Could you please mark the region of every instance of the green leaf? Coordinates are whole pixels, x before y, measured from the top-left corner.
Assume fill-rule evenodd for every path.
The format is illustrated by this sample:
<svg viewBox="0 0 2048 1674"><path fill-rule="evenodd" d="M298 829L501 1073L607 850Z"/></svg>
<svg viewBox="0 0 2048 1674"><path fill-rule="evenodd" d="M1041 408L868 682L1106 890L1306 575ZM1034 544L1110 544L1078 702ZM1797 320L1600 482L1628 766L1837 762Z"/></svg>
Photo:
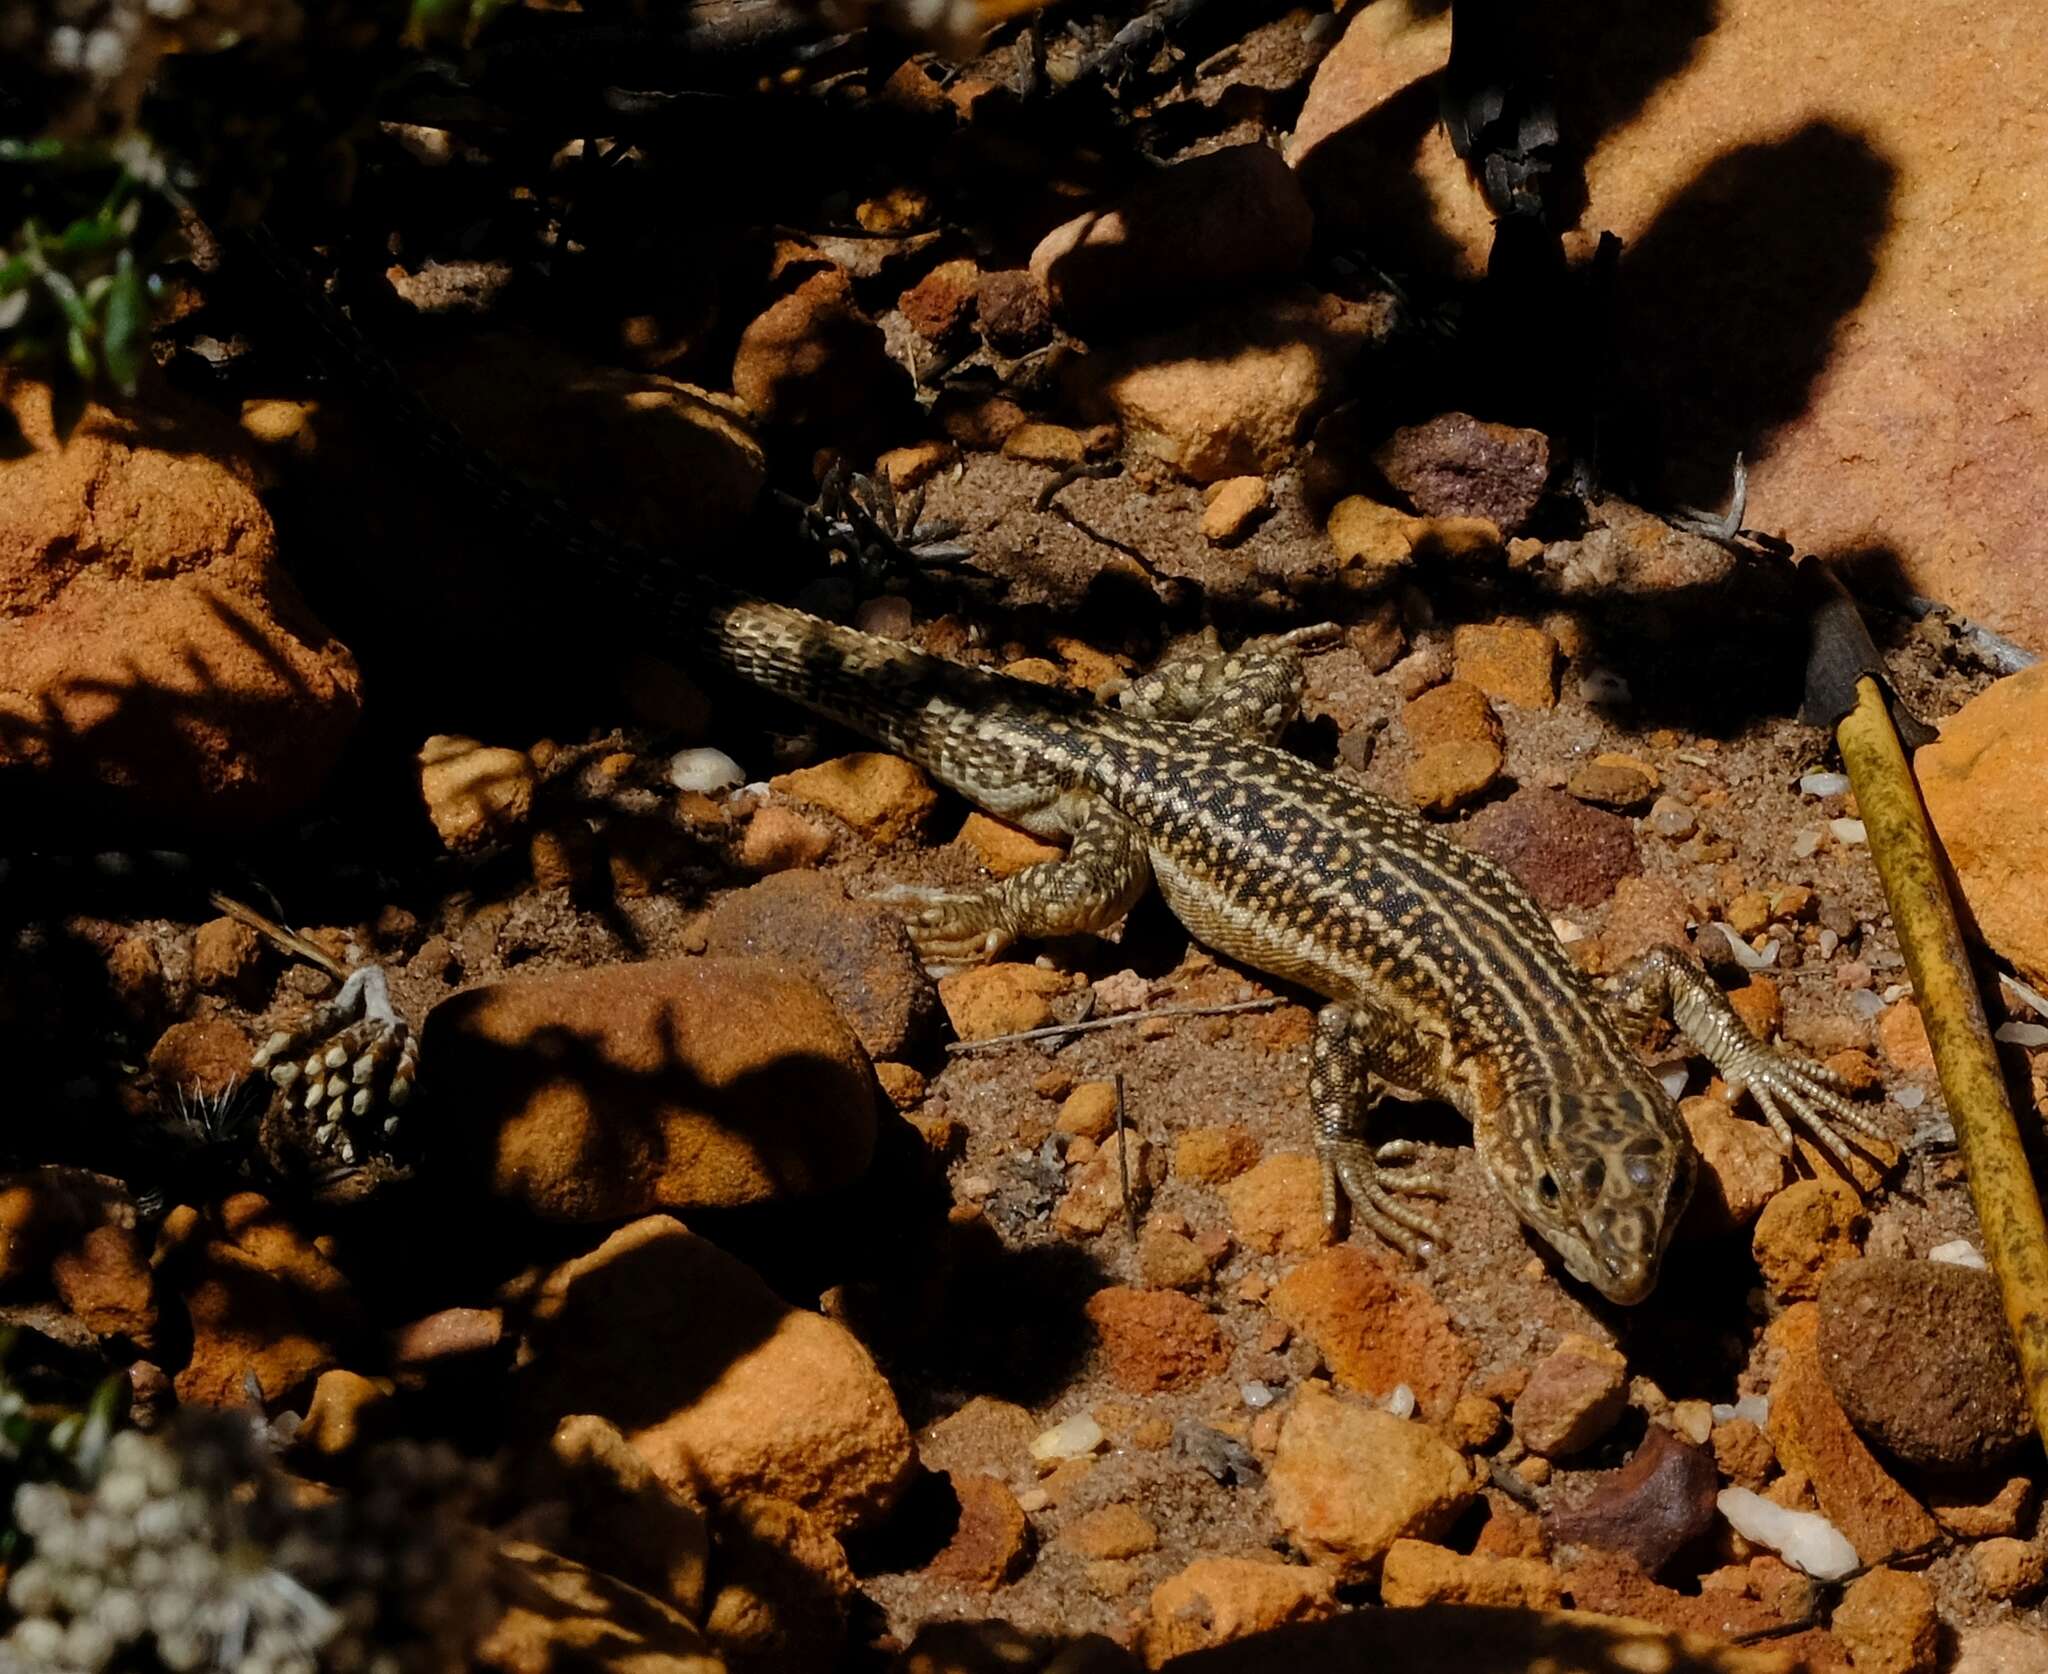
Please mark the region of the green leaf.
<svg viewBox="0 0 2048 1674"><path fill-rule="evenodd" d="M66 353L72 369L81 380L90 381L95 374L96 366L90 333L74 325L66 331Z"/></svg>
<svg viewBox="0 0 2048 1674"><path fill-rule="evenodd" d="M109 378L125 394L133 394L148 342L149 310L146 288L130 251L122 250L104 308L103 355Z"/></svg>

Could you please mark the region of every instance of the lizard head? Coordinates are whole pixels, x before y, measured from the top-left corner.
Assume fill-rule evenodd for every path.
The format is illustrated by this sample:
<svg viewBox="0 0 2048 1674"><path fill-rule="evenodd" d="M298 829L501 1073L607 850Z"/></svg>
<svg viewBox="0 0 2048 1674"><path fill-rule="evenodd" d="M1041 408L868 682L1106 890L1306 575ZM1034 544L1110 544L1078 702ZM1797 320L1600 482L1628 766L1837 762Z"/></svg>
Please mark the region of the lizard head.
<svg viewBox="0 0 2048 1674"><path fill-rule="evenodd" d="M1640 1302L1653 1288L1663 1251L1691 1192L1693 1171L1691 1147L1673 1101L1654 1083L1582 1089L1543 1089L1510 1096L1492 1130L1486 1160L1523 1221L1559 1253L1568 1272L1619 1304Z"/></svg>

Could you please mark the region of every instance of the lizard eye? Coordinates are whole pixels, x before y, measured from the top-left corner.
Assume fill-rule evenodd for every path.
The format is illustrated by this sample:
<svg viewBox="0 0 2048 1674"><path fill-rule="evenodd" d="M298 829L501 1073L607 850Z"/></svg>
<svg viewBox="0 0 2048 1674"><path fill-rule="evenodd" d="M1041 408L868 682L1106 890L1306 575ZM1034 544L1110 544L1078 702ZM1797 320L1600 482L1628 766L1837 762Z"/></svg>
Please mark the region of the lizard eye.
<svg viewBox="0 0 2048 1674"><path fill-rule="evenodd" d="M1597 1194L1604 1184L1605 1168L1603 1160L1595 1159L1587 1164L1582 1173L1582 1181L1587 1193Z"/></svg>
<svg viewBox="0 0 2048 1674"><path fill-rule="evenodd" d="M1626 1172L1631 1183L1641 1188L1648 1189L1655 1183L1655 1169L1647 1158L1631 1158L1626 1165Z"/></svg>

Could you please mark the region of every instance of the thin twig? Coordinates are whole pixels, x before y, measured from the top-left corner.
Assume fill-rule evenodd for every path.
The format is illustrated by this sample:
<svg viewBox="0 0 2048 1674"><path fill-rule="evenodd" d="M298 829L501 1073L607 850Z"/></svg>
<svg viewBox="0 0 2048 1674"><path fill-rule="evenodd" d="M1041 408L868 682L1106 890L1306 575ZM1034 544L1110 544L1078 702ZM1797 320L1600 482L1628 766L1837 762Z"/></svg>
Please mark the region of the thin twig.
<svg viewBox="0 0 2048 1674"><path fill-rule="evenodd" d="M1056 1038L1161 1018L1220 1016L1272 1009L1287 1003L1282 997L1272 997L1217 1006L1172 1007L1124 1013L1109 1017L1064 1024L1058 1024L970 1041L948 1043L946 1051L954 1054L984 1050L1010 1044Z"/></svg>
<svg viewBox="0 0 2048 1674"><path fill-rule="evenodd" d="M1127 1137L1125 1103L1125 1081L1121 1072L1114 1076L1115 1100L1115 1125L1122 1203L1129 1235L1134 1242L1139 1231L1137 1210L1131 1195L1129 1172L1129 1149Z"/></svg>
<svg viewBox="0 0 2048 1674"><path fill-rule="evenodd" d="M316 965L340 981L348 980L349 972L316 944L246 905L217 891L210 891L208 900L222 912L248 925L270 939L283 949Z"/></svg>

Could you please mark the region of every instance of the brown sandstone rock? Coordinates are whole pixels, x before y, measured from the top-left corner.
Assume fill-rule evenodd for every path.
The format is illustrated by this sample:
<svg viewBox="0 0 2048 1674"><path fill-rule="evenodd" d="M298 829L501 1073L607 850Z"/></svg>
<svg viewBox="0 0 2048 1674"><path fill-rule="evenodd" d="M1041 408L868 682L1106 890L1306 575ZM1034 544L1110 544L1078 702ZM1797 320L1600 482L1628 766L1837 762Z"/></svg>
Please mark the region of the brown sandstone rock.
<svg viewBox="0 0 2048 1674"><path fill-rule="evenodd" d="M611 1220L655 1209L737 1205L811 1194L845 1184L867 1167L875 1135L875 1088L864 1053L829 1003L814 985L752 960L686 959L519 976L460 994L429 1013L422 1050L464 1094L462 1135L450 1134L445 1165L453 1175L552 1219Z"/></svg>
<svg viewBox="0 0 2048 1674"><path fill-rule="evenodd" d="M0 783L91 798L115 812L203 829L233 830L282 817L303 805L323 785L357 719L360 675L349 653L312 617L277 563L274 529L237 436L211 415L179 404L144 414L90 407L64 444L53 434L48 389L20 377L0 376L0 393L31 445L26 457L0 461Z"/></svg>
<svg viewBox="0 0 2048 1674"><path fill-rule="evenodd" d="M550 1273L534 1305L528 1361L516 1408L529 1422L557 1423L561 1416L592 1412L613 1422L664 1483L687 1496L700 1478L721 1499L743 1493L771 1495L810 1511L834 1534L872 1522L893 1505L912 1467L910 1439L891 1392L866 1351L844 1328L818 1315L787 1307L750 1269L668 1217L654 1216L622 1228L596 1249Z"/></svg>

